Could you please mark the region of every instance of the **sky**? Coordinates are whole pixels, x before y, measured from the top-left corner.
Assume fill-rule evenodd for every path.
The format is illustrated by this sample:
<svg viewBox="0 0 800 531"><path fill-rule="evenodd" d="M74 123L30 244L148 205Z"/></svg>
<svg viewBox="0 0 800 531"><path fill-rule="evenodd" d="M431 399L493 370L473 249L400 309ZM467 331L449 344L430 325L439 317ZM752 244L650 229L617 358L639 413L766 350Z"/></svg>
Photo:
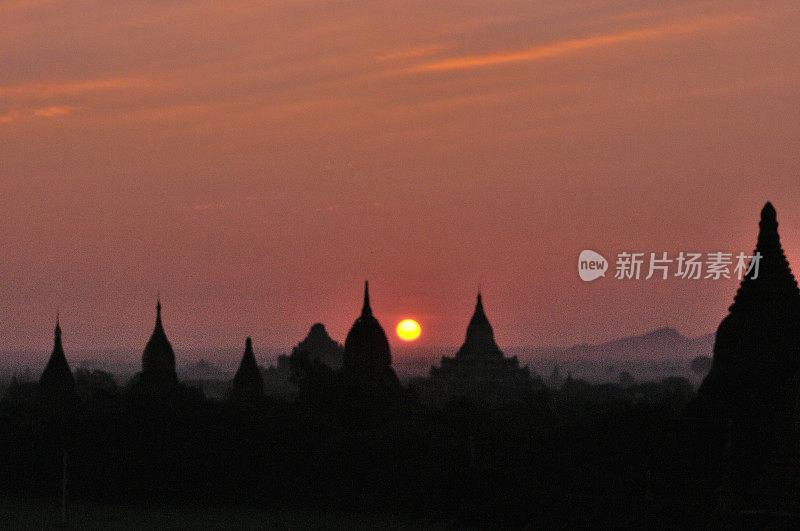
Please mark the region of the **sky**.
<svg viewBox="0 0 800 531"><path fill-rule="evenodd" d="M257 348L292 346L319 320L339 342L359 313L364 279L370 279L372 307L399 353L403 347L392 331L400 318L415 317L423 326L419 347L459 345L480 287L500 347L592 343L671 325L688 337L713 332L732 301L736 280L616 280L612 275L618 252L753 252L760 208L768 199L776 206L784 248L793 268L800 269L800 10L795 1L689 1L375 0L229 0L3 0L0 7L0 350L49 350L56 311L60 313L66 349L142 348L152 330L157 292L161 294L166 330L175 348L240 346L250 334ZM577 256L584 249L596 250L612 262L607 277L584 283L577 275Z"/></svg>

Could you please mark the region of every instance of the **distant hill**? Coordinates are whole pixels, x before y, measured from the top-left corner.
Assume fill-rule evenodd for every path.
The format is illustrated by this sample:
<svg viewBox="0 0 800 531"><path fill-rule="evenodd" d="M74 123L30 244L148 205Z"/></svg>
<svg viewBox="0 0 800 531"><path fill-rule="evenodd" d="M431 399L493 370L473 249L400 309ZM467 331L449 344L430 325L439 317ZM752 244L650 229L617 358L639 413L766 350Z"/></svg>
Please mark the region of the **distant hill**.
<svg viewBox="0 0 800 531"><path fill-rule="evenodd" d="M606 361L689 361L698 356L712 356L715 334L708 334L693 338L684 337L676 329L666 327L645 334L613 340L594 345L580 344L565 348L553 347L536 347L524 349L525 353L520 353L521 357L528 359L537 358L583 359L587 360Z"/></svg>
<svg viewBox="0 0 800 531"><path fill-rule="evenodd" d="M593 345L581 344L568 347L512 347L503 349L506 356L517 356L521 362L544 374L548 374L554 363L559 363L563 368L588 377L592 374L605 375L609 367L617 369L624 367L643 375L646 367L651 369L649 376L688 372L690 362L698 356L713 356L714 333L692 338L685 337L673 328L662 328L640 335L617 339ZM426 376L432 364L438 365L443 355L452 356L457 347L430 349L405 349L393 353L393 365L399 374L410 376Z"/></svg>

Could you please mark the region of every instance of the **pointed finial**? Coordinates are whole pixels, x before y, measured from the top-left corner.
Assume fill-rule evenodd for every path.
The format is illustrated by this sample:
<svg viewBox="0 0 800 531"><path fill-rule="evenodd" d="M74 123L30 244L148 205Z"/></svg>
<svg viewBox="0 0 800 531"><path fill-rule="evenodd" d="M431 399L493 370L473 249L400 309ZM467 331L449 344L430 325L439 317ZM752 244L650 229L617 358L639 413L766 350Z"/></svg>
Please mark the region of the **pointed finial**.
<svg viewBox="0 0 800 531"><path fill-rule="evenodd" d="M761 212L761 222L776 222L776 211L774 207L771 202L767 202L763 208Z"/></svg>
<svg viewBox="0 0 800 531"><path fill-rule="evenodd" d="M487 326L489 330L489 333L491 333L491 328L486 317L482 301L482 294L479 292L477 295L476 300L475 309L470 323L477 322L481 323L481 326Z"/></svg>
<svg viewBox="0 0 800 531"><path fill-rule="evenodd" d="M368 281L365 281L364 302L362 310L362 315L371 315L372 311L370 306L368 286Z"/></svg>
<svg viewBox="0 0 800 531"><path fill-rule="evenodd" d="M246 340L245 352L252 352L252 342L251 337L247 337Z"/></svg>
<svg viewBox="0 0 800 531"><path fill-rule="evenodd" d="M776 210L770 202L767 202L762 209L759 224L759 232L758 241L763 244L769 241L774 241L779 238L777 230L778 226Z"/></svg>
<svg viewBox="0 0 800 531"><path fill-rule="evenodd" d="M60 321L60 311L57 310L56 321L55 332L55 336L57 339L60 338L61 334Z"/></svg>
<svg viewBox="0 0 800 531"><path fill-rule="evenodd" d="M157 313L156 320L157 324L161 324L161 308L162 308L160 300L160 291L157 296L157 303L156 307Z"/></svg>

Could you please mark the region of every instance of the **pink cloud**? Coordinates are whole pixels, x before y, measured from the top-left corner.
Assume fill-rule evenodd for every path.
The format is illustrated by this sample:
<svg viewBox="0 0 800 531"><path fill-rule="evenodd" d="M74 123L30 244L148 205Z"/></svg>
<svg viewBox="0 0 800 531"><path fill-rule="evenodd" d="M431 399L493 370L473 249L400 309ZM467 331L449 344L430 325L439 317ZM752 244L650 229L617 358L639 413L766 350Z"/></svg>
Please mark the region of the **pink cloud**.
<svg viewBox="0 0 800 531"><path fill-rule="evenodd" d="M17 111L12 111L8 113L3 115L0 115L0 123L10 123L20 118L21 114Z"/></svg>
<svg viewBox="0 0 800 531"><path fill-rule="evenodd" d="M6 97L45 98L69 95L82 94L105 90L115 90L129 88L142 85L141 80L130 78L101 78L80 80L28 83L13 85L0 86L0 97Z"/></svg>
<svg viewBox="0 0 800 531"><path fill-rule="evenodd" d="M687 22L648 28L622 31L534 46L522 49L496 53L464 56L425 63L408 68L405 72L417 73L422 72L434 72L486 67L556 57L569 53L605 47L612 45L695 33L714 28L724 27L736 23L741 24L744 18L734 15L721 15Z"/></svg>
<svg viewBox="0 0 800 531"><path fill-rule="evenodd" d="M33 112L34 115L40 117L50 117L63 116L71 114L76 108L75 106L67 105L60 105L58 106L51 106L43 108L35 109Z"/></svg>

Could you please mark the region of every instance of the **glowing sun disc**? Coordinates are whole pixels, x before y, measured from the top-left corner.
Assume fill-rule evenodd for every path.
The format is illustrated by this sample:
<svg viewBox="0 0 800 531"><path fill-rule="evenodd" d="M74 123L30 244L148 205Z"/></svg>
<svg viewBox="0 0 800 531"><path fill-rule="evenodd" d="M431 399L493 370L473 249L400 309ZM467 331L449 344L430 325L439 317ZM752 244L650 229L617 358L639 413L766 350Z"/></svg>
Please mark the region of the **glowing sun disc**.
<svg viewBox="0 0 800 531"><path fill-rule="evenodd" d="M412 341L417 339L421 333L421 327L415 320L409 319L403 319L397 326L396 330L399 338L405 341Z"/></svg>

